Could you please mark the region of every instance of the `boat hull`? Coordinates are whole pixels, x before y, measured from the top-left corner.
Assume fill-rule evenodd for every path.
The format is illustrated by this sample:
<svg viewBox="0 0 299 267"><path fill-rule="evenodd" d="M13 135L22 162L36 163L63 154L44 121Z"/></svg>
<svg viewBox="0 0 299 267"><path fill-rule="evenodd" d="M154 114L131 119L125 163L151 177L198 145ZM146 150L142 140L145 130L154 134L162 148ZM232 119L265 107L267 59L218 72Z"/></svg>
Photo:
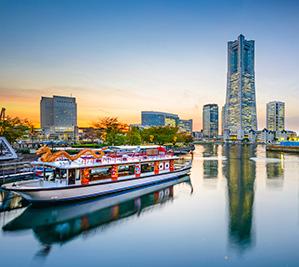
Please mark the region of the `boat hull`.
<svg viewBox="0 0 299 267"><path fill-rule="evenodd" d="M126 180L122 181L116 181L107 183L91 184L82 186L58 188L24 189L10 189L32 203L43 203L60 202L64 202L83 199L100 196L111 194L139 187L147 186L152 184L156 184L175 179L177 179L182 176L187 175L190 171L191 167L187 167L182 169L175 172L171 172L152 176Z"/></svg>

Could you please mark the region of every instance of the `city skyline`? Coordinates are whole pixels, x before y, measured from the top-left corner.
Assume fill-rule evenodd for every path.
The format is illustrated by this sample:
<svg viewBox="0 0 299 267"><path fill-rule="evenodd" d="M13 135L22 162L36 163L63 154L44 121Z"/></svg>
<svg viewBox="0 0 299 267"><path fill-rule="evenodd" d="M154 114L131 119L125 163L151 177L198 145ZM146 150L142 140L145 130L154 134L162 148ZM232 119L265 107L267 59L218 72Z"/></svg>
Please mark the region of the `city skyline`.
<svg viewBox="0 0 299 267"><path fill-rule="evenodd" d="M37 5L31 1L21 2L3 0L0 4L1 15L0 21L3 29L0 38L0 105L6 107L8 115L31 119L35 124L39 126L39 100L42 95L52 95L75 96L78 104L78 126L88 126L99 117L112 116L128 123L140 123L140 111L145 110L157 110L179 114L182 119L192 118L194 122L194 130L202 130L202 105L212 102L223 107L226 88L226 59L227 41L232 40L240 34L256 41L256 84L258 125L261 130L266 127L265 120L266 116L265 107L269 101L278 100L286 103L286 128L299 131L299 121L296 97L299 88L297 74L299 58L296 46L299 21L296 11L298 4L294 1L273 1L270 7L265 1L231 1L231 6L218 0L210 4L206 1L188 1L184 6L182 1L149 2L91 1L87 5L81 0L72 5L70 1L44 1ZM241 19L242 23L235 23Z"/></svg>

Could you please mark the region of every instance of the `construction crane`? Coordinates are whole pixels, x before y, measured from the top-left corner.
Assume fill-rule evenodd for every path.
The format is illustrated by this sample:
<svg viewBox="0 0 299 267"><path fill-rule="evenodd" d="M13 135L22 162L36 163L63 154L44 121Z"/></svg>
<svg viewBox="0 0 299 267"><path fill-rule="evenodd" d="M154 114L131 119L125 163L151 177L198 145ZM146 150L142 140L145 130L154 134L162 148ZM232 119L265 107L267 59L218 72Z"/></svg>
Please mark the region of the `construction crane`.
<svg viewBox="0 0 299 267"><path fill-rule="evenodd" d="M0 121L4 121L5 119L5 113L6 109L3 107L2 107L0 115Z"/></svg>

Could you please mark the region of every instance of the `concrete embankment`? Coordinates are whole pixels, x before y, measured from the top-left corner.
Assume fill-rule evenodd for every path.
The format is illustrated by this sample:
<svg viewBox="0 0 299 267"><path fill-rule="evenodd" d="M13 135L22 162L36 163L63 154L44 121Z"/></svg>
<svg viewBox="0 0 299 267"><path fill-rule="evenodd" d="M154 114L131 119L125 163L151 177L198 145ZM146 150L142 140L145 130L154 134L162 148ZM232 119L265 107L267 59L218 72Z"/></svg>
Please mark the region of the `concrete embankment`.
<svg viewBox="0 0 299 267"><path fill-rule="evenodd" d="M283 152L294 153L299 153L299 146L290 146L274 145L267 145L266 150L271 151Z"/></svg>

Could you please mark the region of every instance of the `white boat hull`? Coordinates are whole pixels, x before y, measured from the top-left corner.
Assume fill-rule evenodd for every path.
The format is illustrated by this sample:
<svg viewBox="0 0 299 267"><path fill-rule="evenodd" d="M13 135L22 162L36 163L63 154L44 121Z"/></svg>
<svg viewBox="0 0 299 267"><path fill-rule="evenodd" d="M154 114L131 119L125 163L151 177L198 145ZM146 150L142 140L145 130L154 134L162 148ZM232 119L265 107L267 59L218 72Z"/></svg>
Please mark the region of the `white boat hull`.
<svg viewBox="0 0 299 267"><path fill-rule="evenodd" d="M31 202L37 203L54 202L59 202L75 200L110 194L148 185L155 184L174 179L176 179L189 173L191 168L190 166L189 166L177 171L146 177L131 179L122 181L118 181L106 183L91 184L82 186L67 187L61 188L56 188L26 189L15 189L11 187L3 188L5 189L13 191L23 197L27 200Z"/></svg>

